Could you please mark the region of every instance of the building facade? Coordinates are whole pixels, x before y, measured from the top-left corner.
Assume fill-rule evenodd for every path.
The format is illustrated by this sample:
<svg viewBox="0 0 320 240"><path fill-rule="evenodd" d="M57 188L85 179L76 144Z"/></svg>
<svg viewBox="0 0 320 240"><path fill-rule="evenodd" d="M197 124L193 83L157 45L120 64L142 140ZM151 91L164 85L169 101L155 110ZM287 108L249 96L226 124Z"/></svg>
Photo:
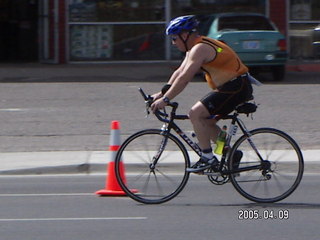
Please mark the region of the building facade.
<svg viewBox="0 0 320 240"><path fill-rule="evenodd" d="M288 48L290 58L314 59L317 55L314 48L314 34L316 26L320 24L320 0L151 0L16 0L0 0L0 31L6 33L16 32L19 37L9 39L4 36L15 36L11 34L0 34L0 61L15 61L23 60L53 63L98 62L165 61L178 60L182 56L172 47L169 40L164 33L165 27L171 18L179 15L194 14L209 14L223 12L255 12L264 14L270 18L287 38Z"/></svg>

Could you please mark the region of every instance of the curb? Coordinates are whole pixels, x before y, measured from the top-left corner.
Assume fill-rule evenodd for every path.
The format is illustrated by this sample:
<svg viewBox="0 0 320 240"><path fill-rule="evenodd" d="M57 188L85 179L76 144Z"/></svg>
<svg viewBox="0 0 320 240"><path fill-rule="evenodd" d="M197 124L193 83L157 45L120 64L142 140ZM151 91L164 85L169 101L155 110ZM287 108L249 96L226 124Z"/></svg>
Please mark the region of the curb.
<svg viewBox="0 0 320 240"><path fill-rule="evenodd" d="M68 151L64 152L58 151L56 152L30 152L8 153L0 153L1 164L0 169L0 175L21 175L70 174L85 174L106 173L106 168L111 157L111 152L107 151ZM305 162L305 172L312 173L320 173L320 150L304 150L302 151Z"/></svg>
<svg viewBox="0 0 320 240"><path fill-rule="evenodd" d="M175 64L173 63L150 63L140 64L135 63L131 64L73 64L57 65L35 64L18 64L10 65L0 64L0 82L6 83L17 82L97 82L117 82L130 81L134 82L138 81L149 82L153 82L162 81L168 77L173 71Z"/></svg>
<svg viewBox="0 0 320 240"><path fill-rule="evenodd" d="M170 76L179 64L178 62L164 62L162 63L144 63L122 64L72 64L58 65L34 64L0 64L0 82L5 83L43 82L125 82L162 82ZM304 62L289 61L286 65L287 72L306 72L315 73L320 72L320 61Z"/></svg>
<svg viewBox="0 0 320 240"><path fill-rule="evenodd" d="M320 72L320 63L315 63L311 64L306 63L308 64L289 65L286 66L286 70L290 72Z"/></svg>
<svg viewBox="0 0 320 240"><path fill-rule="evenodd" d="M52 151L48 152L22 152L0 153L1 164L0 169L0 175L33 174L68 174L87 173L85 174L94 173L105 172L107 163L111 157L111 153L108 151Z"/></svg>

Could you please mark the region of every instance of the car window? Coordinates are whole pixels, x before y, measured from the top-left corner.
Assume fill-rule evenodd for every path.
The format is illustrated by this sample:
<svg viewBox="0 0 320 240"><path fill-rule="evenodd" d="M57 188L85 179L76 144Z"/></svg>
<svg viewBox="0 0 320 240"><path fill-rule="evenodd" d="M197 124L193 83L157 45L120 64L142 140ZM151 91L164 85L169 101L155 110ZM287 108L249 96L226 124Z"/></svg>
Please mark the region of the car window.
<svg viewBox="0 0 320 240"><path fill-rule="evenodd" d="M226 17L221 17L219 20L218 27L218 31L224 30L225 31L238 31L257 30L271 30L271 31L275 30L271 23L266 18L258 16L228 16Z"/></svg>
<svg viewBox="0 0 320 240"><path fill-rule="evenodd" d="M209 30L212 23L214 19L214 17L209 15L199 15L198 14L197 19L199 22L198 30L201 35L207 35L208 31Z"/></svg>

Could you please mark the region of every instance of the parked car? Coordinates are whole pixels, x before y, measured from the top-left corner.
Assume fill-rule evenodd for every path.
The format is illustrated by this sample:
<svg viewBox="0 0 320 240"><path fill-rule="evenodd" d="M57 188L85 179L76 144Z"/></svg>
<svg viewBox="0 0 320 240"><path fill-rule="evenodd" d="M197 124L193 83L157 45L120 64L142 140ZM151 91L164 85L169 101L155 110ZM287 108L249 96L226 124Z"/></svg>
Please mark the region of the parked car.
<svg viewBox="0 0 320 240"><path fill-rule="evenodd" d="M279 81L283 80L285 75L285 65L287 60L286 41L284 35L281 34L273 23L266 17L264 15L252 13L223 13L204 16L199 16L200 25L199 28L201 34L222 41L231 47L238 54L241 59L250 69L254 74L264 71L271 71L273 75L274 80Z"/></svg>

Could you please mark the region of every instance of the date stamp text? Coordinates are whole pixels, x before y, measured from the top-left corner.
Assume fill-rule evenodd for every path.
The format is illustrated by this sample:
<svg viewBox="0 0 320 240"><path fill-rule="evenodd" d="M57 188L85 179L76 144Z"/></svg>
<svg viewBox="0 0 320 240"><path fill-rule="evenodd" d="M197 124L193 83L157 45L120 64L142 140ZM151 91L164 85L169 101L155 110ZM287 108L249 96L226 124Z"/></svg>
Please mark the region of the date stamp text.
<svg viewBox="0 0 320 240"><path fill-rule="evenodd" d="M238 219L241 220L277 220L275 219L282 220L288 220L289 218L289 210L285 209L269 210L271 209L244 209L246 210L240 209L238 212Z"/></svg>

